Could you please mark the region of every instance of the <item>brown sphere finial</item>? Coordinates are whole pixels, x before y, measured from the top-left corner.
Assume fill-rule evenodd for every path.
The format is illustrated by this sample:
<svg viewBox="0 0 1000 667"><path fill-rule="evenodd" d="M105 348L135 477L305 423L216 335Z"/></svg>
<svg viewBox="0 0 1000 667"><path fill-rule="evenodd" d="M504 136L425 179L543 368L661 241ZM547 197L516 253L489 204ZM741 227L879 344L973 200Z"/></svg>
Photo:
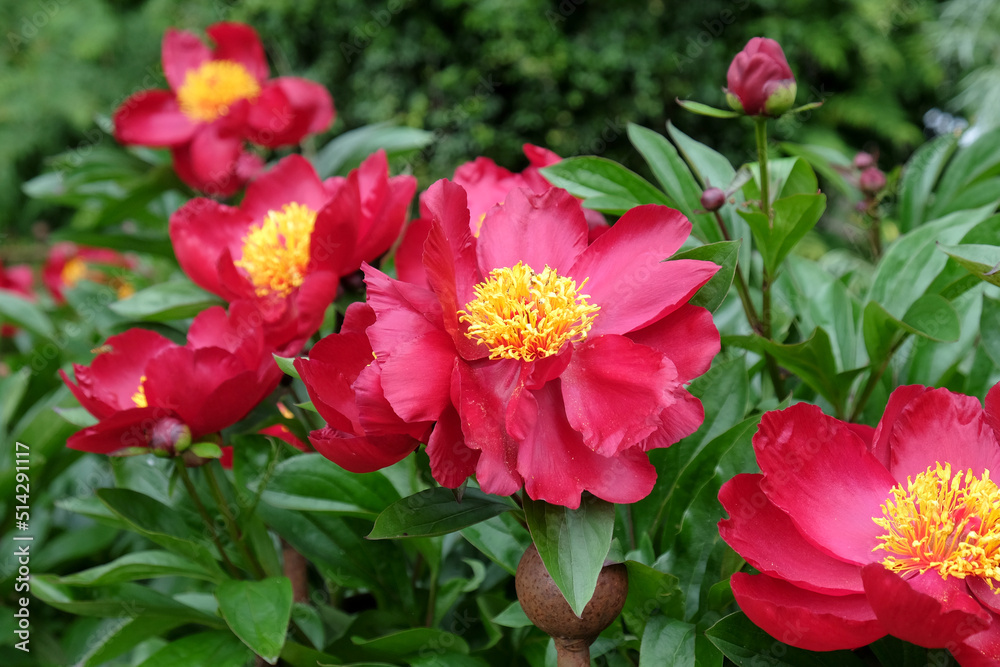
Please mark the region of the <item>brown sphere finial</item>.
<svg viewBox="0 0 1000 667"><path fill-rule="evenodd" d="M620 563L603 566L594 595L583 611L582 617L576 616L547 571L534 545L530 545L518 565L515 581L517 597L525 613L534 625L553 638L557 649L558 667L577 667L590 665L589 647L599 634L615 620L624 606L628 591L628 577L626 565Z"/></svg>

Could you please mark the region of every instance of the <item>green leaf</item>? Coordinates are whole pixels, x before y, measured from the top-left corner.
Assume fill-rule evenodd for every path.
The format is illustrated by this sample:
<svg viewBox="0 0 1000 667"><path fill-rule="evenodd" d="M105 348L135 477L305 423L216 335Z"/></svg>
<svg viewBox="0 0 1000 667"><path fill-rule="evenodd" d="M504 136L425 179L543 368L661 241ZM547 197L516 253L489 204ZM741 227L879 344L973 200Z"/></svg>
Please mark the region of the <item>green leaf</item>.
<svg viewBox="0 0 1000 667"><path fill-rule="evenodd" d="M364 126L345 132L332 140L321 149L313 161L318 174L323 180L332 176L345 176L353 169L359 166L364 159L379 149L384 149L390 158L418 150L430 144L433 138L433 133L421 129L403 126L395 126L387 122Z"/></svg>
<svg viewBox="0 0 1000 667"><path fill-rule="evenodd" d="M94 667L116 663L113 659L133 649L139 644L151 638L164 635L185 622L177 619L170 620L140 615L126 618L106 618L101 620L94 630L91 640L87 645L85 653L74 660L74 667Z"/></svg>
<svg viewBox="0 0 1000 667"><path fill-rule="evenodd" d="M838 413L843 411L847 394L850 390L850 379L863 369L854 369L839 373L829 336L823 328L817 327L806 341L793 344L780 344L755 335L743 337L739 336L724 337L723 344L729 344L763 353L770 353L780 365L786 368L796 375L806 384L822 395L833 404Z"/></svg>
<svg viewBox="0 0 1000 667"><path fill-rule="evenodd" d="M946 134L926 143L916 150L904 167L901 182L899 213L900 228L902 232L909 232L922 224L928 199L933 192L933 187L946 163L957 146L957 137Z"/></svg>
<svg viewBox="0 0 1000 667"><path fill-rule="evenodd" d="M195 443L190 446L190 450L193 454L202 458L211 459L218 459L222 457L223 453L221 448L216 443L206 442L208 441Z"/></svg>
<svg viewBox="0 0 1000 667"><path fill-rule="evenodd" d="M161 234L155 234L148 232L140 234L134 233L117 233L107 229L97 232L64 228L53 231L51 239L55 241L70 241L80 245L107 248L122 251L132 251L174 259L175 255L172 244L165 231Z"/></svg>
<svg viewBox="0 0 1000 667"><path fill-rule="evenodd" d="M692 169L695 176L704 188L709 186L724 187L732 181L737 172L722 154L707 146L687 136L668 121L667 126L668 133Z"/></svg>
<svg viewBox="0 0 1000 667"><path fill-rule="evenodd" d="M262 499L270 505L287 509L330 512L373 519L390 504L399 499L399 494L389 480L380 472L358 474L347 472L318 453L308 453L294 456L279 463L275 468L271 479L262 495Z"/></svg>
<svg viewBox="0 0 1000 667"><path fill-rule="evenodd" d="M955 213L925 224L897 239L888 249L879 262L865 301L876 301L884 306L893 316L900 318L913 303L926 292L948 261L948 257L937 250L937 244L956 244L973 228L991 216L995 207L990 206Z"/></svg>
<svg viewBox="0 0 1000 667"><path fill-rule="evenodd" d="M590 156L583 156L566 159L540 170L544 177L554 185L565 189L573 195L584 199L584 206L599 211L619 215L634 207L646 204L659 204L674 207L676 206L667 196L643 178L612 160Z"/></svg>
<svg viewBox="0 0 1000 667"><path fill-rule="evenodd" d="M639 667L695 667L695 645L696 629L694 625L676 619L663 616L653 616L646 627L646 631L642 636Z"/></svg>
<svg viewBox="0 0 1000 667"><path fill-rule="evenodd" d="M428 652L429 647L448 647L449 651L462 654L468 654L469 650L467 642L456 634L433 628L412 628L370 639L359 637L351 637L352 644L363 647L381 659L402 659Z"/></svg>
<svg viewBox="0 0 1000 667"><path fill-rule="evenodd" d="M59 578L58 582L62 584L81 586L98 586L159 577L178 576L209 580L216 580L222 574L217 569L211 570L192 560L170 552L162 551L141 551L127 554L108 563Z"/></svg>
<svg viewBox="0 0 1000 667"><path fill-rule="evenodd" d="M72 614L97 617L136 617L140 616L200 623L209 627L222 628L222 623L216 617L182 603L147 586L129 583L95 587L74 587L58 584L53 575L32 575L31 591L34 596L53 607Z"/></svg>
<svg viewBox="0 0 1000 667"><path fill-rule="evenodd" d="M97 418L90 414L85 408L81 407L69 408L56 407L52 410L69 423L80 428L85 428L98 423Z"/></svg>
<svg viewBox="0 0 1000 667"><path fill-rule="evenodd" d="M851 651L811 652L786 645L776 640L758 628L740 611L723 618L705 632L706 636L731 660L740 667L749 667L763 662L772 667L863 667L866 663Z"/></svg>
<svg viewBox="0 0 1000 667"><path fill-rule="evenodd" d="M686 100L676 99L676 103L687 111L704 116L725 119L735 118L744 115L736 111L715 108L698 102Z"/></svg>
<svg viewBox="0 0 1000 667"><path fill-rule="evenodd" d="M52 338L55 334L55 330L48 316L35 304L9 290L0 290L0 324L16 324L31 332L47 338Z"/></svg>
<svg viewBox="0 0 1000 667"><path fill-rule="evenodd" d="M377 518L368 539L388 539L393 538L444 535L467 527L516 508L511 502L475 489L466 489L461 501L457 501L453 490L441 487L433 487L399 500L385 508Z"/></svg>
<svg viewBox="0 0 1000 667"><path fill-rule="evenodd" d="M933 218L942 215L962 193L964 189L973 184L978 180L989 175L994 175L1000 161L1000 127L982 135L974 142L959 149L943 174L936 190L933 202L930 206L928 215Z"/></svg>
<svg viewBox="0 0 1000 667"><path fill-rule="evenodd" d="M224 304L220 299L187 280L176 280L155 285L139 291L126 299L110 304L109 308L117 314L135 321L167 321L192 317L211 306Z"/></svg>
<svg viewBox="0 0 1000 667"><path fill-rule="evenodd" d="M285 374L301 380L301 378L297 370L294 366L295 357L282 357L274 353L272 356L279 367Z"/></svg>
<svg viewBox="0 0 1000 667"><path fill-rule="evenodd" d="M241 667L249 662L253 656L244 644L229 631L215 631L190 635L173 640L141 663L138 667L175 667L182 664L186 667Z"/></svg>
<svg viewBox="0 0 1000 667"><path fill-rule="evenodd" d="M894 318L884 307L873 301L869 302L864 309L863 332L867 351L872 364L877 364L883 360L891 347L896 341L897 332L904 331L937 342L952 342L957 341L961 333L959 318L954 306L945 298L936 294L926 294L913 303L901 319Z"/></svg>
<svg viewBox="0 0 1000 667"><path fill-rule="evenodd" d="M532 621L528 618L519 602L516 600L492 619L494 623L506 627L516 628L521 627L528 627L532 625Z"/></svg>
<svg viewBox="0 0 1000 667"><path fill-rule="evenodd" d="M518 564L525 551L531 545L531 539L526 529L509 512L461 529L462 536L481 552L513 576Z"/></svg>
<svg viewBox="0 0 1000 667"><path fill-rule="evenodd" d="M271 665L276 664L285 641L292 609L293 595L291 582L285 577L274 577L258 581L227 581L218 586L215 595L219 603L219 611L235 634L258 655Z"/></svg>
<svg viewBox="0 0 1000 667"><path fill-rule="evenodd" d="M721 305L728 293L734 277L739 254L741 240L734 241L724 241L701 246L676 254L669 260L688 259L710 261L720 266L720 270L689 300L691 304L703 307L713 312Z"/></svg>
<svg viewBox="0 0 1000 667"><path fill-rule="evenodd" d="M1000 272L996 270L1000 265L1000 246L976 244L944 245L939 244L938 248L951 257L974 276L993 285L1000 286Z"/></svg>
<svg viewBox="0 0 1000 667"><path fill-rule="evenodd" d="M782 261L807 232L815 226L826 207L826 196L821 194L796 194L775 201L773 205L773 220L769 223L766 216L762 213L754 211L738 211L750 227L763 258L765 266L772 274L776 273Z"/></svg>
<svg viewBox="0 0 1000 667"><path fill-rule="evenodd" d="M205 536L197 534L174 509L142 493L130 489L120 488L102 488L97 491L96 495L110 510L123 519L135 530L152 541L170 550L193 559L204 565L214 564L217 560L205 544Z"/></svg>
<svg viewBox="0 0 1000 667"><path fill-rule="evenodd" d="M599 576L610 550L615 518L614 505L585 493L578 509L532 500L525 493L522 498L525 515L531 536L546 569L576 615L580 616L594 594Z"/></svg>
<svg viewBox="0 0 1000 667"><path fill-rule="evenodd" d="M684 606L683 595L679 587L679 582L677 577L635 561L626 561L629 576L628 585L628 596L622 612L622 618L631 632L638 636L644 636L649 619L657 615L672 617L683 617Z"/></svg>
<svg viewBox="0 0 1000 667"><path fill-rule="evenodd" d="M1000 300L993 299L984 294L982 304L982 310L980 322L980 332L982 348L996 367L1000 368Z"/></svg>

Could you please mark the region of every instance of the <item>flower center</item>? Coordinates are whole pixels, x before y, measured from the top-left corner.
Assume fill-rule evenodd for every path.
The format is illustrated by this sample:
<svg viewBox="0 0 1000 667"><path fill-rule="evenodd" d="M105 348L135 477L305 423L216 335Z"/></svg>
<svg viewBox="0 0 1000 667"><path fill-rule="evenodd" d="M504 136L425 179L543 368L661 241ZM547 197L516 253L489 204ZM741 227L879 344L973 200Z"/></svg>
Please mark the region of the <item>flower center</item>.
<svg viewBox="0 0 1000 667"><path fill-rule="evenodd" d="M280 211L271 210L260 224L252 227L243 240L242 257L233 264L246 271L254 285L256 294L261 297L276 294L284 297L302 284L310 258L310 241L317 213L306 206L293 202L283 206Z"/></svg>
<svg viewBox="0 0 1000 667"><path fill-rule="evenodd" d="M147 378L143 374L140 379L140 383L136 393L131 396L131 399L135 406L141 408L145 408L149 406L145 392L144 384Z"/></svg>
<svg viewBox="0 0 1000 667"><path fill-rule="evenodd" d="M475 287L476 298L466 304L465 310L458 311L461 321L469 324L466 336L490 348L490 359L504 358L531 361L557 354L567 342L584 341L600 306L586 303L589 295L579 293L574 280L560 276L548 266L539 274L520 262L513 267L494 269L486 280ZM586 284L586 278L579 288Z"/></svg>
<svg viewBox="0 0 1000 667"><path fill-rule="evenodd" d="M210 122L228 114L231 105L241 100L254 100L260 93L260 85L244 66L236 62L225 60L215 60L206 62L196 69L187 72L183 83L177 93L180 109L192 121Z"/></svg>
<svg viewBox="0 0 1000 667"><path fill-rule="evenodd" d="M874 548L887 553L882 565L901 574L934 570L944 578L973 576L984 578L993 589L993 578L1000 578L1000 488L990 479L988 469L979 479L969 470L952 475L951 464L937 464L913 478L908 478L906 488L898 485L892 489L892 495L882 506L884 518L873 518L874 522L888 532L878 537L883 542Z"/></svg>
<svg viewBox="0 0 1000 667"><path fill-rule="evenodd" d="M60 275L63 284L71 287L76 285L82 279L86 277L88 270L87 263L77 257L73 257L65 262Z"/></svg>

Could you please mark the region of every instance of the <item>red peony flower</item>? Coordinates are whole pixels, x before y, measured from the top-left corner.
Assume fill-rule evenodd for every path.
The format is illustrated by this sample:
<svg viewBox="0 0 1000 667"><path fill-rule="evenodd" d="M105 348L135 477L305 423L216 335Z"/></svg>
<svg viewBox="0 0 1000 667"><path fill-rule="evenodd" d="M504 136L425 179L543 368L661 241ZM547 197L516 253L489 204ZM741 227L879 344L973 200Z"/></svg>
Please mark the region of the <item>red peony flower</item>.
<svg viewBox="0 0 1000 667"><path fill-rule="evenodd" d="M1000 384L988 393L985 411L976 399L940 389L906 385L894 391L870 443L849 425L825 415L817 407L804 404L765 414L753 444L762 473L738 475L721 487L720 498L731 518L719 522L721 536L761 574L736 573L730 582L737 602L750 619L780 641L811 651L857 648L889 634L926 648L949 648L962 665L996 665L1000 657L1000 491L989 473L1000 468Z"/></svg>
<svg viewBox="0 0 1000 667"><path fill-rule="evenodd" d="M26 265L16 265L5 269L0 261L0 290L5 290L32 302L36 300L33 290L33 277L31 268ZM5 324L0 327L0 337L11 337L19 330L14 325Z"/></svg>
<svg viewBox="0 0 1000 667"><path fill-rule="evenodd" d="M373 354L372 346L364 331L375 321L375 312L365 303L353 303L348 307L340 333L325 337L311 348L308 359L295 359L295 365L315 406L328 425L310 434L310 441L318 451L351 472L370 472L395 463L410 453L426 438L432 425L428 421L408 424L395 414L381 391L381 363Z"/></svg>
<svg viewBox="0 0 1000 667"><path fill-rule="evenodd" d="M414 442L360 447L339 433L400 434L396 417L414 427L409 436L434 423L427 445L432 472L440 484L455 488L473 473L483 491L507 496L523 486L530 497L577 508L584 489L611 502L634 502L649 494L657 475L645 451L667 446L695 430L703 420L702 404L683 389L684 383L707 370L720 342L709 312L685 303L718 269L713 263L694 261L662 262L679 248L690 232L690 223L678 212L659 206L636 207L588 247L588 228L579 202L563 190L551 189L541 196L523 188L510 191L503 205L488 210L478 236L473 236L464 188L444 180L431 187L423 199L431 225L422 256L430 287L394 280L369 266L365 269L372 320L366 331L374 362L358 336L351 358L357 364L337 387L321 383L337 366L303 377L316 404L356 405L357 418L330 422L334 437L313 444L329 458L348 469L378 468L399 460L411 451ZM357 396L344 399L348 384Z"/></svg>
<svg viewBox="0 0 1000 667"><path fill-rule="evenodd" d="M135 259L110 249L79 246L70 242L55 243L50 250L42 274L42 280L58 305L65 303L63 290L74 286L83 279L106 284L115 290L120 300L134 294L134 288L119 271L116 276L107 268L120 268L132 270L137 266Z"/></svg>
<svg viewBox="0 0 1000 667"><path fill-rule="evenodd" d="M794 102L796 93L796 81L780 45L773 39L754 37L734 59L727 72L727 97L731 107L752 116L779 116L789 110Z"/></svg>
<svg viewBox="0 0 1000 667"><path fill-rule="evenodd" d="M537 194L543 194L553 187L538 170L556 163L562 159L559 155L547 149L530 144L524 144L523 149L531 164L522 172L517 174L497 165L492 159L481 157L462 165L455 172L453 182L463 187L467 192L471 226L473 235L477 235L488 210L503 202L509 192L516 188L527 188ZM400 279L428 286L422 263L423 246L430 229L430 214L421 202L421 217L410 223L395 255L397 274ZM591 242L609 228L602 214L596 211L584 209Z"/></svg>
<svg viewBox="0 0 1000 667"><path fill-rule="evenodd" d="M237 305L229 315L220 307L208 308L195 318L188 333L187 345L181 346L152 331L135 328L110 338L90 366L74 365L75 385L62 370L62 378L83 407L99 420L98 424L84 429L71 436L66 444L71 448L103 454L132 453L142 449L161 450L174 455L174 446L182 442L192 442L238 422L276 387L281 375L266 346L261 329L246 328L247 317Z"/></svg>
<svg viewBox="0 0 1000 667"><path fill-rule="evenodd" d="M293 77L268 78L269 70L262 46L255 31L245 24L222 22L211 26L205 31L216 44L212 50L191 32L168 29L163 41L162 56L163 67L170 90L146 90L129 97L114 114L115 136L120 143L171 148L177 174L191 187L216 195L232 195L263 166L260 159L244 152L244 140L269 148L299 143L306 135L323 131L332 123L335 113L331 97L323 86L304 79Z"/></svg>
<svg viewBox="0 0 1000 667"><path fill-rule="evenodd" d="M229 301L246 300L254 305L257 320L265 326L269 342L283 355L294 355L321 324L324 312L336 295L340 277L358 270L363 261L373 261L388 249L400 233L417 183L412 176L389 177L384 150L370 156L346 178L320 180L307 160L292 154L252 183L238 209L205 198L192 199L171 216L170 233L179 264L195 283Z"/></svg>

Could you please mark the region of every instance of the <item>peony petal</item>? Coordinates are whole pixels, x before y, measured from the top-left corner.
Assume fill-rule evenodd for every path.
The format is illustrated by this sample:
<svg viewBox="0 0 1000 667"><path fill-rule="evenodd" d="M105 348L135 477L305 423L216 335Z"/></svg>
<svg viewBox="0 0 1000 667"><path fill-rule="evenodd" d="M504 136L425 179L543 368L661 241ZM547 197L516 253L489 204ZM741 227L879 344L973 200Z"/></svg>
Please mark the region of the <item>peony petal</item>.
<svg viewBox="0 0 1000 667"><path fill-rule="evenodd" d="M587 246L587 226L579 202L565 191L554 188L542 195L537 195L526 189L518 188L508 194L503 204L488 211L481 227L477 249L478 264L481 272L485 277L493 268L510 267L522 262L537 272L542 272L547 265L565 277L570 267Z"/></svg>
<svg viewBox="0 0 1000 667"><path fill-rule="evenodd" d="M426 451L429 458L433 477L441 485L453 489L459 487L470 475L474 474L481 453L465 445L460 417L454 407L449 405L435 425L427 444Z"/></svg>
<svg viewBox="0 0 1000 667"><path fill-rule="evenodd" d="M884 636L887 632L876 619L872 609L864 595L831 596L802 589L788 582L763 575L754 575L738 572L732 576L730 583L734 596L742 611L756 624L777 640L805 650L823 651L860 648Z"/></svg>
<svg viewBox="0 0 1000 667"><path fill-rule="evenodd" d="M523 482L517 471L518 444L506 430L506 410L512 394L517 388L521 373L521 364L513 360L467 363L459 359L454 373L452 391L454 403L461 417L461 425L467 447L481 452L475 473L480 487L485 492L500 495L510 495L519 489Z"/></svg>
<svg viewBox="0 0 1000 667"><path fill-rule="evenodd" d="M631 209L608 231L595 240L578 259L569 272L578 285L588 279L583 292L590 294L591 302L601 307L594 321L591 335L606 333L624 334L649 325L680 307L719 270L715 263L693 260L662 261L673 255L690 233L691 223L679 212L664 206L646 205Z"/></svg>
<svg viewBox="0 0 1000 667"><path fill-rule="evenodd" d="M266 85L249 118L253 131L249 138L252 142L263 146L274 147L298 144L308 135L322 132L329 128L335 118L335 110L332 98L325 87L312 81L296 77L278 77Z"/></svg>
<svg viewBox="0 0 1000 667"><path fill-rule="evenodd" d="M672 390L678 386L676 369L664 355L648 347L634 343L623 336L608 335L590 338L575 347L571 361L561 376L562 395L569 424L582 435L584 444L601 456L613 456L642 440L655 431L659 425L659 414L673 403Z"/></svg>
<svg viewBox="0 0 1000 667"><path fill-rule="evenodd" d="M206 198L196 198L189 201L171 215L169 226L169 233L178 262L183 270L194 283L207 290L229 300L235 295L221 284L217 267L224 251L228 249L230 257L241 257L243 241L253 222L239 209L227 206Z"/></svg>
<svg viewBox="0 0 1000 667"><path fill-rule="evenodd" d="M658 427L641 445L644 452L651 449L668 447L697 431L704 421L704 409L700 400L692 395L682 388L676 387L672 392L672 404L660 413L659 418L660 423Z"/></svg>
<svg viewBox="0 0 1000 667"><path fill-rule="evenodd" d="M358 415L358 410L354 391L352 386L361 370L352 368L356 363L348 356L343 365L321 361L317 357L295 359L294 365L306 387L309 396L320 415L335 430L347 433L363 434ZM323 338L309 354L316 355L316 348L325 343L326 348L341 348L337 343L346 342L338 339L336 334Z"/></svg>
<svg viewBox="0 0 1000 667"><path fill-rule="evenodd" d="M453 182L463 187L468 194L468 207L470 215L470 221L474 224L473 233L478 233L483 216L494 206L504 201L511 190L518 187L525 188L529 186L523 178L498 165L491 159L484 157L478 157L474 161L465 163L455 170Z"/></svg>
<svg viewBox="0 0 1000 667"><path fill-rule="evenodd" d="M119 142L125 144L161 147L178 145L190 141L199 127L181 112L174 94L164 90L148 90L131 95L115 112L113 118L115 139Z"/></svg>
<svg viewBox="0 0 1000 667"><path fill-rule="evenodd" d="M720 349L720 336L712 318L711 312L703 308L689 304L685 304L665 317L647 326L629 333L627 337L635 342L652 348L666 355L676 367L679 382L686 383L708 371L713 359Z"/></svg>
<svg viewBox="0 0 1000 667"><path fill-rule="evenodd" d="M990 614L968 593L964 580L953 577L944 578L936 572L930 571L906 579L888 570L880 563L872 563L862 568L862 577L867 596L880 622L889 633L899 638L927 648L938 648L954 645L987 628L991 619Z"/></svg>
<svg viewBox="0 0 1000 667"><path fill-rule="evenodd" d="M364 269L366 278L368 303L376 314L376 322L366 330L377 358L387 358L397 345L435 330L443 331L441 308L433 292L408 283L394 280L377 270L365 265Z"/></svg>
<svg viewBox="0 0 1000 667"><path fill-rule="evenodd" d="M247 69L252 76L262 83L268 79L269 70L263 48L256 31L251 27L242 23L228 22L220 22L207 27L206 32L215 43L213 59L218 60L229 60L240 64Z"/></svg>
<svg viewBox="0 0 1000 667"><path fill-rule="evenodd" d="M395 253L395 264L397 275L400 280L424 287L429 290L430 286L422 261L424 249L424 245L430 230L431 220L421 218L410 222L405 231L402 240Z"/></svg>
<svg viewBox="0 0 1000 667"><path fill-rule="evenodd" d="M1000 582L994 581L992 589L986 580L980 577L967 577L965 580L969 590L981 604L988 608L991 612L1000 614Z"/></svg>
<svg viewBox="0 0 1000 667"><path fill-rule="evenodd" d="M168 28L165 33L162 43L162 62L165 76L171 89L175 92L182 86L189 71L197 69L211 58L211 51L197 36L190 32Z"/></svg>
<svg viewBox="0 0 1000 667"><path fill-rule="evenodd" d="M197 175L195 171L190 143L170 147L174 170L180 179L191 188L205 192L215 197L227 197L237 192L242 186L244 182L238 170L239 164L242 158L238 158L234 166L234 173L226 177L213 182L206 182Z"/></svg>
<svg viewBox="0 0 1000 667"><path fill-rule="evenodd" d="M870 448L874 456L888 469L890 465L890 435L903 408L912 400L930 389L922 385L907 385L895 388L890 396L885 409L873 436Z"/></svg>
<svg viewBox="0 0 1000 667"><path fill-rule="evenodd" d="M949 646L950 651L962 667L995 667L1000 664L1000 616L992 614L990 627L986 630L970 636L957 646Z"/></svg>
<svg viewBox="0 0 1000 667"><path fill-rule="evenodd" d="M327 427L310 433L309 439L318 452L346 470L356 473L372 472L393 464L403 459L415 450L419 442L407 436L366 437L342 432Z"/></svg>
<svg viewBox="0 0 1000 667"><path fill-rule="evenodd" d="M326 190L311 164L300 155L291 155L282 159L274 166L249 184L240 208L255 224L260 224L270 211L280 211L284 205L294 202L306 206L317 213L329 200Z"/></svg>
<svg viewBox="0 0 1000 667"><path fill-rule="evenodd" d="M110 348L109 352L99 354L88 367L75 365L74 370L81 393L89 397L92 402L107 406L107 412L130 409L136 407L131 397L137 393L148 364L154 357L164 351L180 347L156 332L142 329L130 329L123 333L109 338L102 347Z"/></svg>
<svg viewBox="0 0 1000 667"><path fill-rule="evenodd" d="M127 410L120 411L92 426L82 429L67 439L67 446L72 449L99 454L113 454L122 449L149 446L151 431L158 420L172 415L161 408L150 406L143 408L133 407Z"/></svg>
<svg viewBox="0 0 1000 667"><path fill-rule="evenodd" d="M431 422L404 422L394 411L385 396L381 378L382 372L381 364L376 361L363 369L353 384L361 425L364 432L371 436L394 436L404 434L425 443L432 426Z"/></svg>
<svg viewBox="0 0 1000 667"><path fill-rule="evenodd" d="M385 396L395 411L404 421L415 422L437 420L449 404L452 372L456 359L456 354L450 337L441 330L432 330L422 335L396 345L387 358L380 358L382 366L382 384Z"/></svg>
<svg viewBox="0 0 1000 667"><path fill-rule="evenodd" d="M718 498L731 518L719 521L720 536L752 566L763 573L782 579L800 588L829 595L841 595L864 592L860 567L832 557L818 550L804 538L787 515L772 503L760 487L763 476L755 474L740 474L727 481L720 490Z"/></svg>
<svg viewBox="0 0 1000 667"><path fill-rule="evenodd" d="M235 171L237 162L242 152L242 138L225 123L217 122L201 128L194 136L190 145L190 162L193 174L199 183L198 189L211 195L227 191L237 179Z"/></svg>
<svg viewBox="0 0 1000 667"><path fill-rule="evenodd" d="M979 401L973 397L957 394L945 389L931 389L914 397L900 410L889 435L890 469L897 482L902 483L940 462L949 462L955 472L971 469L978 477L985 470L1000 470L1000 448Z"/></svg>
<svg viewBox="0 0 1000 667"><path fill-rule="evenodd" d="M765 478L762 487L770 500L788 514L805 538L830 554L853 563L862 564L877 560L871 550L879 543L878 536L882 531L872 519L883 516L881 506L896 483L889 473L868 451L863 441L842 422L826 415L817 406L798 404L784 410L765 413L753 441L758 461Z"/></svg>
<svg viewBox="0 0 1000 667"><path fill-rule="evenodd" d="M517 470L524 479L525 492L532 498L574 509L578 508L584 490L612 503L633 503L647 496L655 484L656 470L649 462L646 454L633 448L611 457L600 456L589 449L564 417L565 410L558 384L554 382L531 394L537 403L537 421L518 450Z"/></svg>

